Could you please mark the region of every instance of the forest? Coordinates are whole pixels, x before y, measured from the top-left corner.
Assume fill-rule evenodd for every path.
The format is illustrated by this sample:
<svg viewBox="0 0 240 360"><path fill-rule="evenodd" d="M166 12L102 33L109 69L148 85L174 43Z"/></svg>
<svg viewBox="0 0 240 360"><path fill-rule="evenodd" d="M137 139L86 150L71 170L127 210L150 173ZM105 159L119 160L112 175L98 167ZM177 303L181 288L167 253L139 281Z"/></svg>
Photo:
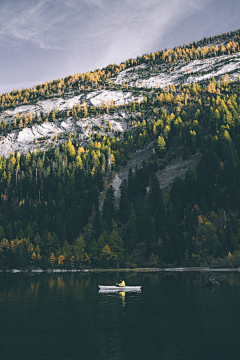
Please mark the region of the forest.
<svg viewBox="0 0 240 360"><path fill-rule="evenodd" d="M23 128L33 123L50 122L69 116L82 121L88 116L111 114L123 110L128 114L132 127L123 134L93 135L88 146L83 146L75 134L64 143L43 151L39 150L22 155L16 152L0 159L0 269L37 267L48 268L119 268L185 266L240 267L240 79L230 82L227 75L223 75L221 82L214 79L201 84L170 86L165 89L143 89L144 99L123 105L103 104L92 108L86 104L61 112L57 110L38 116L30 113L26 116L18 114L13 124L7 123L0 124L0 133L4 135L14 128ZM120 71L143 62L171 62L179 58L183 61L239 51L240 30L230 35L236 40L227 42L227 46L211 47L212 38L171 50L163 51L117 65L109 66L105 69L53 81L32 89L14 91L10 94L3 94L0 99L2 110L56 93L76 91L82 92L105 86L119 88L107 80ZM197 167L190 167L185 176L176 178L172 186L162 191L156 174L174 159L186 159L199 151L203 155ZM132 153L151 143L153 147L151 158L128 173L128 179L122 182L120 200L116 200L111 180L116 172L124 166ZM228 40L229 34L218 35L219 41Z"/></svg>

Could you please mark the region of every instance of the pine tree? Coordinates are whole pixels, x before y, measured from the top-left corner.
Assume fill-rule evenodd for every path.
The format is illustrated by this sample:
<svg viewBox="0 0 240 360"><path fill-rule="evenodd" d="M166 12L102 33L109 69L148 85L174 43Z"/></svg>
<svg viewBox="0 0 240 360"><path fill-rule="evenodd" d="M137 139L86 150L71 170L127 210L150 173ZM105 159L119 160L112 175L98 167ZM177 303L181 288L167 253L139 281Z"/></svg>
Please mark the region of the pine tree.
<svg viewBox="0 0 240 360"><path fill-rule="evenodd" d="M162 192L160 187L159 182L156 176L157 175L153 175L150 184L150 189L148 199L152 214L156 213L157 208L162 207L162 208L164 207L163 202Z"/></svg>
<svg viewBox="0 0 240 360"><path fill-rule="evenodd" d="M33 232L32 227L30 221L26 229L25 233L26 237L29 237L31 241L33 238Z"/></svg>
<svg viewBox="0 0 240 360"><path fill-rule="evenodd" d="M97 241L98 253L100 254L101 251L106 244L109 243L109 236L106 231L103 231L103 232L100 236Z"/></svg>
<svg viewBox="0 0 240 360"><path fill-rule="evenodd" d="M129 168L128 177L128 196L131 203L134 198L135 193L134 182L134 177L133 172L131 167Z"/></svg>
<svg viewBox="0 0 240 360"><path fill-rule="evenodd" d="M75 257L78 263L79 264L83 261L85 252L85 242L83 237L78 237L80 238L77 238L74 244L74 251Z"/></svg>
<svg viewBox="0 0 240 360"><path fill-rule="evenodd" d="M161 136L159 136L157 142L157 148L161 157L163 157L163 156L165 153L166 147L166 143L163 137ZM165 130L167 128L166 126Z"/></svg>
<svg viewBox="0 0 240 360"><path fill-rule="evenodd" d="M101 251L101 259L103 259L108 268L109 259L110 260L112 259L114 255L110 248L108 244L106 244Z"/></svg>
<svg viewBox="0 0 240 360"><path fill-rule="evenodd" d="M113 229L109 239L109 243L111 250L113 254L113 258L115 262L117 268L119 268L119 266L123 259L123 248L124 244L121 238L117 233L115 229Z"/></svg>
<svg viewBox="0 0 240 360"><path fill-rule="evenodd" d="M105 221L107 230L110 231L112 230L112 219L115 219L115 202L114 191L112 185L111 185L107 191L105 200L104 200L102 216L103 216L103 220Z"/></svg>
<svg viewBox="0 0 240 360"><path fill-rule="evenodd" d="M89 246L90 256L90 257L92 261L93 265L96 264L97 261L99 257L98 247L97 243L95 239L93 239L90 244Z"/></svg>
<svg viewBox="0 0 240 360"><path fill-rule="evenodd" d="M96 201L93 208L94 214L93 223L92 234L92 238L96 240L98 239L103 230L102 222L102 218L101 213L99 209L99 198L97 197Z"/></svg>
<svg viewBox="0 0 240 360"><path fill-rule="evenodd" d="M0 240L4 239L5 237L5 232L3 226L0 226Z"/></svg>
<svg viewBox="0 0 240 360"><path fill-rule="evenodd" d="M149 245L153 242L154 236L154 231L153 222L151 216L150 208L148 202L146 200L140 201L138 201L136 211L137 221L137 225L138 241L141 242L145 243Z"/></svg>
<svg viewBox="0 0 240 360"><path fill-rule="evenodd" d="M67 241L66 239L63 244L62 250L65 261L66 262L70 264L70 260L73 254L72 253L72 247Z"/></svg>
<svg viewBox="0 0 240 360"><path fill-rule="evenodd" d="M137 233L137 220L136 213L133 207L132 207L129 220L127 231L127 243L130 247L131 249L136 243L138 238Z"/></svg>
<svg viewBox="0 0 240 360"><path fill-rule="evenodd" d="M124 179L120 187L121 194L119 206L119 216L120 220L123 224L127 223L130 213L130 208L128 192L127 181L125 180Z"/></svg>
<svg viewBox="0 0 240 360"><path fill-rule="evenodd" d="M7 239L12 240L14 236L13 232L13 228L11 224L12 223L9 223L6 228L6 233Z"/></svg>

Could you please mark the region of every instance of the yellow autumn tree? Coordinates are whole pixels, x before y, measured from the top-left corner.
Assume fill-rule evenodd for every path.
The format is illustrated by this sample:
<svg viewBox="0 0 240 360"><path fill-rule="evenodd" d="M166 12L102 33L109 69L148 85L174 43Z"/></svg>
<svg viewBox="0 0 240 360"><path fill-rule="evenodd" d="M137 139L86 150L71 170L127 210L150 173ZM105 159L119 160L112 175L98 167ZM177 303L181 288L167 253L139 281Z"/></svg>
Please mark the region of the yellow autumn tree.
<svg viewBox="0 0 240 360"><path fill-rule="evenodd" d="M71 139L69 139L67 146L68 153L71 158L74 159L76 154L75 148L72 143Z"/></svg>
<svg viewBox="0 0 240 360"><path fill-rule="evenodd" d="M108 244L106 244L101 251L101 256L107 263L107 267L108 265L108 263L111 258L112 260L113 255L114 255L110 248Z"/></svg>
<svg viewBox="0 0 240 360"><path fill-rule="evenodd" d="M163 137L161 136L159 136L157 142L157 147L159 152L163 153L166 149L166 143Z"/></svg>
<svg viewBox="0 0 240 360"><path fill-rule="evenodd" d="M88 110L86 102L85 103L84 101L83 106L84 117L87 117L88 113Z"/></svg>
<svg viewBox="0 0 240 360"><path fill-rule="evenodd" d="M37 256L36 255L35 251L34 251L31 256L31 264L35 264Z"/></svg>
<svg viewBox="0 0 240 360"><path fill-rule="evenodd" d="M71 268L75 268L74 267L75 258L73 254L71 258L70 257Z"/></svg>
<svg viewBox="0 0 240 360"><path fill-rule="evenodd" d="M61 254L58 258L58 263L60 266L61 267L62 266L65 259L66 258L62 255Z"/></svg>
<svg viewBox="0 0 240 360"><path fill-rule="evenodd" d="M207 88L209 93L216 93L216 87L214 82L210 82L208 86L208 88Z"/></svg>
<svg viewBox="0 0 240 360"><path fill-rule="evenodd" d="M50 263L53 268L54 266L56 261L56 257L55 257L54 253L51 253L49 260Z"/></svg>

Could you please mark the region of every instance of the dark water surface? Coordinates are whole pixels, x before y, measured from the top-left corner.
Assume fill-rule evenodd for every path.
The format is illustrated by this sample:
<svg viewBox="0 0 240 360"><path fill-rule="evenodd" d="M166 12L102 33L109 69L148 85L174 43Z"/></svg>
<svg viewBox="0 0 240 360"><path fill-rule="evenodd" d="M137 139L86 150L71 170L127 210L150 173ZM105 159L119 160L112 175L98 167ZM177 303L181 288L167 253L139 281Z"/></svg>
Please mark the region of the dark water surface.
<svg viewBox="0 0 240 360"><path fill-rule="evenodd" d="M0 360L38 360L42 359L61 360L89 359L93 360L120 359L163 359L170 360L181 359L186 360L201 359L240 359L240 273L214 273L213 276L221 282L221 286L212 290L205 287L205 281L210 275L206 273L187 272L183 273L112 273L41 274L34 276L26 274L0 274ZM123 276L128 285L143 285L142 293L98 294L98 284L115 284Z"/></svg>

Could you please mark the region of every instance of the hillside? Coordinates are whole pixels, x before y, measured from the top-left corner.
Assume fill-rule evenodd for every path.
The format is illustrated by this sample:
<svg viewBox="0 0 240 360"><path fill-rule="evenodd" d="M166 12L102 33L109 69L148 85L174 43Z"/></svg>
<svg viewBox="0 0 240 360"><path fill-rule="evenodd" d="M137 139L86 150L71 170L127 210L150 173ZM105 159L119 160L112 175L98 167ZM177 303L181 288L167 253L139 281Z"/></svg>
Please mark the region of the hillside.
<svg viewBox="0 0 240 360"><path fill-rule="evenodd" d="M85 74L76 74L66 78L36 86L31 89L18 90L1 96L1 105L0 119L2 123L2 138L0 144L0 156L9 156L11 151L17 151L24 154L38 148L42 150L50 145L60 144L53 139L59 134L63 144L68 134L73 134L75 130L78 138L85 146L90 136L95 136L98 132L96 128L101 123L101 119L94 114L88 117L77 116L71 113L72 109L78 111L84 107L120 107L118 111L110 116L104 116L105 123L100 132L101 136L107 134L108 122L112 120L114 124L110 136L123 132L128 127L124 120L129 116L121 109L122 105L134 102L142 102L144 98L154 97L162 90L166 91L169 86L176 86L179 93L182 85L197 83L203 84L214 77L217 82L222 80L222 75L227 75L229 81L236 81L240 70L239 33L237 31L230 34L227 33L192 44L170 50L144 55L136 60L130 59L119 66L115 64L104 69ZM129 66L135 63L141 63L135 66ZM124 123L119 125L119 120Z"/></svg>
<svg viewBox="0 0 240 360"><path fill-rule="evenodd" d="M162 266L166 264L191 265L231 266L239 261L240 229L238 222L240 167L240 122L240 30L171 49L167 49L126 61L119 65L115 64L84 74L77 74L36 86L31 89L14 90L10 93L1 95L0 154L1 197L0 204L0 258L2 268L34 265L47 267L56 266L76 267L97 266Z"/></svg>

